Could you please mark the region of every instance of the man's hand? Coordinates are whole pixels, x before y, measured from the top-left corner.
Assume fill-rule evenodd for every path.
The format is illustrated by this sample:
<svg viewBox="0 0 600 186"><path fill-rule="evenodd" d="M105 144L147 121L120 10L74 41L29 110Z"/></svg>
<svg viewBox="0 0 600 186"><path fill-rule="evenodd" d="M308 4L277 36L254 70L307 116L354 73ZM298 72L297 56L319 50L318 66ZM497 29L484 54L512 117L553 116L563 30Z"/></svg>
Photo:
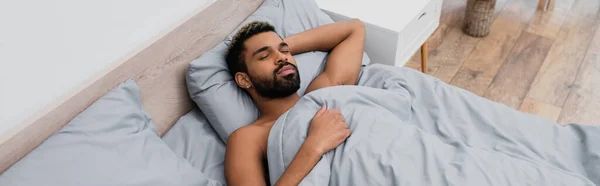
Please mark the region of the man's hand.
<svg viewBox="0 0 600 186"><path fill-rule="evenodd" d="M311 123L311 126L309 130L308 136L305 142L306 144L314 148L319 155L322 155L327 152L335 148L345 140L349 136L351 132L345 120L341 114L339 110L335 109L331 110L327 110L324 105L315 115Z"/></svg>
<svg viewBox="0 0 600 186"><path fill-rule="evenodd" d="M317 163L321 158L323 154L335 148L345 140L350 134L350 130L339 110L327 110L324 105L315 115L313 118L307 139L305 141L288 167L280 178L274 185L277 186L298 185Z"/></svg>

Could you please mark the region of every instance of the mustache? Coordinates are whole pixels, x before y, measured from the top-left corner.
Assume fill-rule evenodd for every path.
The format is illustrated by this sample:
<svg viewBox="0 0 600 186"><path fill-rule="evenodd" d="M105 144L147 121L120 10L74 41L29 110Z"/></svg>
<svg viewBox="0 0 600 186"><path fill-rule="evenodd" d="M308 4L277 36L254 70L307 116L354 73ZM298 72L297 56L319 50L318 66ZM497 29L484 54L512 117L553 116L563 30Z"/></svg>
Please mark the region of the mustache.
<svg viewBox="0 0 600 186"><path fill-rule="evenodd" d="M276 74L283 68L288 65L292 66L295 70L297 74L298 71L297 66L291 63L286 61L287 62L282 62L274 71L273 73Z"/></svg>

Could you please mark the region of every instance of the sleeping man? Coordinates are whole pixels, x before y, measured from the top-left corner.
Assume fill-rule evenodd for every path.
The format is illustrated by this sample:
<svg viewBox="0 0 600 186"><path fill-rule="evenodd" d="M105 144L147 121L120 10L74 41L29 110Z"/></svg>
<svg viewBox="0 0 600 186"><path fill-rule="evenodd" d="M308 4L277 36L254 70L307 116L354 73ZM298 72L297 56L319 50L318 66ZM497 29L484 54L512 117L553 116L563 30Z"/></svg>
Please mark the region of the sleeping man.
<svg viewBox="0 0 600 186"><path fill-rule="evenodd" d="M321 26L286 38L281 38L275 31L273 26L265 22L252 22L242 27L234 37L226 57L227 64L238 86L246 91L252 98L260 112L259 118L253 123L239 129L232 133L228 140L225 164L226 179L229 185L269 185L267 162L267 141L270 130L276 120L298 102L300 96L296 93L300 86L300 77L293 55L311 51L326 51L330 52L324 71L309 84L306 93L325 87L340 85L354 85L358 79L363 55L365 36L365 26L360 20L351 20ZM316 164L324 153L336 147L350 135L350 130L339 110L327 110L324 106L313 117L307 138L289 166L280 178L274 185L298 185Z"/></svg>
<svg viewBox="0 0 600 186"><path fill-rule="evenodd" d="M259 118L253 123L237 130L229 136L225 160L225 175L229 185L295 185L299 183L317 185L520 185L600 185L600 127L574 124L560 125L552 121L518 111L447 84L438 79L410 69L377 64L361 68L365 37L365 26L357 20L321 26L286 38L280 38L267 23L257 22L245 25L234 38L226 59L237 84L251 96L260 112ZM293 55L309 51L329 51L329 56L324 71L310 82L303 100L296 93L300 86L298 71ZM341 110L326 110L323 105Z"/></svg>

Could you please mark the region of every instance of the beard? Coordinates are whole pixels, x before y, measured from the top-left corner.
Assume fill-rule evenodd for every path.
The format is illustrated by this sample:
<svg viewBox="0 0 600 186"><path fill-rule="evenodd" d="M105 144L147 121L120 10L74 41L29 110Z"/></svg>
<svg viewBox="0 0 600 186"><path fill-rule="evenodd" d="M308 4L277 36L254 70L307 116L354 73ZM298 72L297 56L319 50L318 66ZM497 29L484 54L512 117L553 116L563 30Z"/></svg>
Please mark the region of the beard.
<svg viewBox="0 0 600 186"><path fill-rule="evenodd" d="M272 77L254 77L249 75L250 80L251 80L256 91L258 95L264 98L271 99L283 98L291 95L297 92L300 87L300 80L298 68L294 64L287 62L282 62L273 72ZM277 72L289 64L296 72L280 77L277 76Z"/></svg>

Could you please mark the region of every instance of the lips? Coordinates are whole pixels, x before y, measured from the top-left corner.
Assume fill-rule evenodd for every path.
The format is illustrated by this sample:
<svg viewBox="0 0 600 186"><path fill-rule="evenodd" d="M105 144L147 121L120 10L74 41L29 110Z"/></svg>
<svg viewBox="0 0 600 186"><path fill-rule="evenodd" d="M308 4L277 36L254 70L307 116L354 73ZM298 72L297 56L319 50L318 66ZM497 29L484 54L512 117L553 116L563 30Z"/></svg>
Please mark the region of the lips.
<svg viewBox="0 0 600 186"><path fill-rule="evenodd" d="M279 75L285 76L291 74L295 72L295 69L290 65L285 65L284 67L280 69L277 73Z"/></svg>

